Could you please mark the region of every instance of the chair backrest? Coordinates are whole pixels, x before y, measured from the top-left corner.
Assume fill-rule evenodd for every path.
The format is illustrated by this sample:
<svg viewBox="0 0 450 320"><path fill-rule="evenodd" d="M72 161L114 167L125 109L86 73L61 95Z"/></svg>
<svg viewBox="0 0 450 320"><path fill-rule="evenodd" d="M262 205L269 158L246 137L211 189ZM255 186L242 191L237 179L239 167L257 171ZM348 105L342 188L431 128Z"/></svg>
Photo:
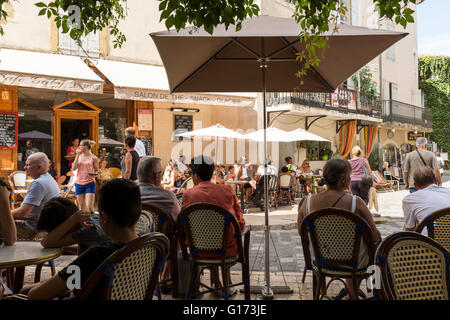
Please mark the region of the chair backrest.
<svg viewBox="0 0 450 320"><path fill-rule="evenodd" d="M111 174L113 178L117 178L121 176L122 176L122 172L119 168L111 167L109 168L108 168L111 173Z"/></svg>
<svg viewBox="0 0 450 320"><path fill-rule="evenodd" d="M181 208L182 204L182 200L183 194L181 193L177 194L176 195L177 201L180 208Z"/></svg>
<svg viewBox="0 0 450 320"><path fill-rule="evenodd" d="M67 197L71 194L75 193L76 188L75 185L77 181L77 170L75 170L74 172L73 170L73 175L71 176L67 185L67 190L64 194L63 197Z"/></svg>
<svg viewBox="0 0 450 320"><path fill-rule="evenodd" d="M288 175L282 174L284 175L279 175L279 179L280 187L285 188L286 188L290 187L292 179L292 175Z"/></svg>
<svg viewBox="0 0 450 320"><path fill-rule="evenodd" d="M153 224L153 220L150 213L148 211L142 210L138 221L136 224L136 231L138 235L142 235L150 232L154 229Z"/></svg>
<svg viewBox="0 0 450 320"><path fill-rule="evenodd" d="M11 181L13 185L14 189L26 189L27 186L26 185L27 175L25 171L14 171L14 172L10 174Z"/></svg>
<svg viewBox="0 0 450 320"><path fill-rule="evenodd" d="M387 182L383 177L379 171L372 171L374 176L375 176L375 181L380 184L386 184Z"/></svg>
<svg viewBox="0 0 450 320"><path fill-rule="evenodd" d="M164 209L150 203L142 203L142 209L150 215L153 221L153 231L162 233L171 238L176 228L176 225L171 215L167 213Z"/></svg>
<svg viewBox="0 0 450 320"><path fill-rule="evenodd" d="M367 265L372 265L374 258L373 239L367 222L359 216L347 210L335 208L325 208L314 212L305 217L302 222L300 232L305 259L306 266L312 269L310 246L310 241L314 252L315 263L319 269L325 267L333 266L351 268L352 272L356 274L359 260L361 241L367 248L369 261Z"/></svg>
<svg viewBox="0 0 450 320"><path fill-rule="evenodd" d="M418 233L405 231L392 234L385 239L378 248L376 255L376 265L380 268L381 278L381 298L389 300L449 300L449 269L448 265L449 257L449 252L442 246L432 239Z"/></svg>
<svg viewBox="0 0 450 320"><path fill-rule="evenodd" d="M419 224L416 228L415 232L421 233L426 226L427 230L428 236L433 239L448 250L450 251L450 208L446 208L434 212L428 216L422 221Z"/></svg>
<svg viewBox="0 0 450 320"><path fill-rule="evenodd" d="M101 285L101 299L106 300L151 300L162 268L169 249L169 242L166 236L160 233L153 233L144 235L132 241L106 259L86 281L74 299L88 299L93 289Z"/></svg>
<svg viewBox="0 0 450 320"><path fill-rule="evenodd" d="M213 255L224 261L226 257L226 250L228 235L230 228L230 224L233 226L236 239L237 249L240 258L244 260L242 244L240 240L241 231L236 219L232 213L221 207L213 204L205 203L196 203L187 207L180 212L177 221L177 228L180 239L180 244L184 258L188 258L187 249L188 246L194 263L198 256Z"/></svg>
<svg viewBox="0 0 450 320"><path fill-rule="evenodd" d="M268 189L271 190L276 190L278 186L279 180L277 175L268 175L269 178L268 183Z"/></svg>

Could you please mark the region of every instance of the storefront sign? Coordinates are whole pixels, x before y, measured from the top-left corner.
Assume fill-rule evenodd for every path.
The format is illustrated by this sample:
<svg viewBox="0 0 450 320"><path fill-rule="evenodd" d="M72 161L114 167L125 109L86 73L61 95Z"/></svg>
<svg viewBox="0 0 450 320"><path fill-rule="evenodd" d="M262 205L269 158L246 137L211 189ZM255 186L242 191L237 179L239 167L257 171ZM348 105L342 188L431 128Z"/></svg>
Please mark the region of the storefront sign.
<svg viewBox="0 0 450 320"><path fill-rule="evenodd" d="M23 87L30 87L65 91L69 91L87 93L103 93L103 82L99 82L79 79L67 79L52 77L15 73L1 72L0 70L0 84Z"/></svg>
<svg viewBox="0 0 450 320"><path fill-rule="evenodd" d="M414 133L414 131L409 131L408 134L408 141L416 141L416 139L420 137L424 137L424 133L422 132Z"/></svg>
<svg viewBox="0 0 450 320"><path fill-rule="evenodd" d="M18 117L17 113L11 112L0 112L0 148L15 149L17 148L18 136Z"/></svg>
<svg viewBox="0 0 450 320"><path fill-rule="evenodd" d="M165 102L191 104L196 104L241 107L254 107L255 102L255 98L237 97L211 94L191 93L179 93L171 94L167 91L151 90L114 87L115 98L120 99L148 101Z"/></svg>

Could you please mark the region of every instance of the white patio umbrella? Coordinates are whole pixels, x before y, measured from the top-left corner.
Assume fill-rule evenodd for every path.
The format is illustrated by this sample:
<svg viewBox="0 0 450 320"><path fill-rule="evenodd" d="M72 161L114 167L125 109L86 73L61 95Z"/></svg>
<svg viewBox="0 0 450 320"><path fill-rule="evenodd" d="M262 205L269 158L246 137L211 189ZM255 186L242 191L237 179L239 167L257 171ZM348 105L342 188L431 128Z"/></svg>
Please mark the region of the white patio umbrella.
<svg viewBox="0 0 450 320"><path fill-rule="evenodd" d="M206 128L202 128L197 130L177 134L174 136L187 137L206 137L215 138L215 142L216 146L215 151L215 163L217 160L217 156L218 138L226 138L241 139L245 139L245 136L239 133L225 127L219 124L217 124Z"/></svg>
<svg viewBox="0 0 450 320"><path fill-rule="evenodd" d="M331 141L320 136L307 131L303 129L297 129L295 130L289 131L288 134L291 138L292 140L290 141L316 141L329 142Z"/></svg>
<svg viewBox="0 0 450 320"><path fill-rule="evenodd" d="M274 127L270 127L265 130L266 129L262 129L245 135L245 139L246 139L259 142L264 142L264 131L266 134L266 141L269 142L286 142L295 141L293 140L292 140L289 132Z"/></svg>

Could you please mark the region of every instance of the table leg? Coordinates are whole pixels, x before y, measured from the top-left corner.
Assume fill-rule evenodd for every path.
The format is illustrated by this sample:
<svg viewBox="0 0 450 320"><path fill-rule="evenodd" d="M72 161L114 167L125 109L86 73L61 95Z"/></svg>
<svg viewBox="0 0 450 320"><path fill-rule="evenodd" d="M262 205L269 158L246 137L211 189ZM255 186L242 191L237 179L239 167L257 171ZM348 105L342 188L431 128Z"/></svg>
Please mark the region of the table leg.
<svg viewBox="0 0 450 320"><path fill-rule="evenodd" d="M25 267L17 267L15 271L14 280L14 286L13 290L14 294L16 294L20 292L20 291L23 287L24 277Z"/></svg>

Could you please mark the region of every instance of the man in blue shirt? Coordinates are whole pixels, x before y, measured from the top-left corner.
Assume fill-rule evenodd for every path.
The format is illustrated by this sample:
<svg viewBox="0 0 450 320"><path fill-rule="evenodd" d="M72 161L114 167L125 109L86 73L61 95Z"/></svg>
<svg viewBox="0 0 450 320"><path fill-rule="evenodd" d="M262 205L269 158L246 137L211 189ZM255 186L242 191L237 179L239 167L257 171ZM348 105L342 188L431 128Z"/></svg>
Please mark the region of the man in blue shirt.
<svg viewBox="0 0 450 320"><path fill-rule="evenodd" d="M46 202L52 198L60 195L60 190L55 180L48 172L48 167L49 161L47 155L41 152L30 154L26 161L25 168L28 176L34 179L28 190L24 200L19 208L15 209L12 213L14 218L18 220L22 219L26 219L23 223L21 222L16 223L18 238L30 238L35 234L37 222L42 208Z"/></svg>

